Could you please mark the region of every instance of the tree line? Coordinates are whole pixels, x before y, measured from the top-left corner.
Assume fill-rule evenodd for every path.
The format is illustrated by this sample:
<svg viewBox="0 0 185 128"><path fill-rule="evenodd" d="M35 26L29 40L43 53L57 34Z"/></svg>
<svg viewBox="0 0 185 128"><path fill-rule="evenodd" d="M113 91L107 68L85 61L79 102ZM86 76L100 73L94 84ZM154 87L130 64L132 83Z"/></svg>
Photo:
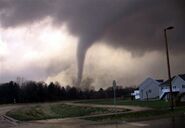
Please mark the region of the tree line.
<svg viewBox="0 0 185 128"><path fill-rule="evenodd" d="M52 82L48 84L44 82L40 82L30 81L25 82L21 85L15 82L11 81L7 83L0 84L0 104L9 103L24 103L43 102L50 102L66 100L70 100L89 99L96 99L109 98L113 98L113 88L111 87L107 87L106 89L100 88L99 90L95 90L93 86L87 86L83 89L72 86L67 85L66 87L61 86L58 82ZM116 89L116 97L128 98L135 88L131 87L127 87L123 88L122 86L117 86Z"/></svg>

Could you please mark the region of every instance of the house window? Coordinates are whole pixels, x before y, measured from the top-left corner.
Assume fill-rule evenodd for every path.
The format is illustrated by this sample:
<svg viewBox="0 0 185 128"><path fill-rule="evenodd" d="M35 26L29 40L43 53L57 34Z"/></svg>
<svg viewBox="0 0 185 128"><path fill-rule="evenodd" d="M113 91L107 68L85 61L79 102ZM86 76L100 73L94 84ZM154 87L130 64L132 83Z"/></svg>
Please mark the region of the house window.
<svg viewBox="0 0 185 128"><path fill-rule="evenodd" d="M147 91L150 93L153 91L150 89Z"/></svg>
<svg viewBox="0 0 185 128"><path fill-rule="evenodd" d="M176 86L173 86L173 89L176 89Z"/></svg>
<svg viewBox="0 0 185 128"><path fill-rule="evenodd" d="M182 88L185 89L185 85L182 85Z"/></svg>
<svg viewBox="0 0 185 128"><path fill-rule="evenodd" d="M143 90L141 90L141 98L143 98Z"/></svg>

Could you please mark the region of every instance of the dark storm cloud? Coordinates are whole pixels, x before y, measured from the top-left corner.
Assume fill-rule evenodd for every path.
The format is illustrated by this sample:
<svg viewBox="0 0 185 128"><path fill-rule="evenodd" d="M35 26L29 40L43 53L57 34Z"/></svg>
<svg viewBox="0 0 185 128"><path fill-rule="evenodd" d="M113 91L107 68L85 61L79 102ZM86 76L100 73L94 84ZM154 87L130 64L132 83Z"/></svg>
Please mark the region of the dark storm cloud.
<svg viewBox="0 0 185 128"><path fill-rule="evenodd" d="M134 12L125 17L121 17L119 21L117 21L117 23L112 25L112 26L105 37L109 43L110 44L114 46L122 46L126 49L131 50L129 51L134 51L138 54L143 52L155 50L158 51L164 48L164 36L163 29L171 25L175 26L174 30L168 32L170 47L173 47L173 49L176 49L176 52L182 52L185 47L185 38L184 34L185 24L185 11L184 6L185 8L185 2L179 1L167 1L161 0L163 1L150 1L142 7L138 8L136 8Z"/></svg>
<svg viewBox="0 0 185 128"><path fill-rule="evenodd" d="M0 17L1 25L5 27L15 27L19 25L23 25L32 23L37 22L42 19L48 16L53 18L53 23L57 25L66 24L70 32L75 36L79 37L79 43L77 52L78 66L79 71L78 74L79 82L81 78L83 70L83 65L85 57L86 52L91 45L101 39L114 47L122 47L125 49L129 50L136 55L155 50L159 51L163 46L163 30L166 26L171 25L175 25L175 30L170 32L169 32L172 43L173 41L174 43L170 45L179 53L183 52L185 48L185 38L184 34L185 26L185 9L185 4L184 0L0 0Z"/></svg>

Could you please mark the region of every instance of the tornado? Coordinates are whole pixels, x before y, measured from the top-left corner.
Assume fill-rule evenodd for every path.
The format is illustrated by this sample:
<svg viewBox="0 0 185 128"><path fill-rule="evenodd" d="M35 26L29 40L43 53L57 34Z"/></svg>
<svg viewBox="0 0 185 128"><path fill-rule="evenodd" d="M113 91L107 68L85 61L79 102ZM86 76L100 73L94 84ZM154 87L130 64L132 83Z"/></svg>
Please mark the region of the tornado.
<svg viewBox="0 0 185 128"><path fill-rule="evenodd" d="M78 44L77 49L77 80L76 84L79 88L83 77L83 73L85 60L86 54L88 50L91 46L93 44L99 39L99 34L98 31L95 35L94 33L93 36L86 36L85 38L81 38Z"/></svg>
<svg viewBox="0 0 185 128"><path fill-rule="evenodd" d="M83 46L81 42L79 42L77 49L77 71L78 69L77 74L77 83L76 83L79 88L82 79L83 71L84 64L85 60L86 53L88 48L83 48Z"/></svg>
<svg viewBox="0 0 185 128"><path fill-rule="evenodd" d="M161 35L160 32L168 25L172 25L176 27L175 32L173 35L175 40L171 42L179 42L177 43L172 43L171 46L173 49L178 50L174 53L176 53L184 55L185 43L184 33L185 27L184 4L184 0L178 0L178 2L174 0L148 0L150 1L142 0L138 1L124 0L78 0L56 0L54 3L49 0L0 0L0 28L4 29L11 28L17 28L21 26L30 25L35 23L39 23L47 18L51 18L51 23L54 27L61 28L58 26L66 25L68 31L70 35L78 38L79 39L76 56L77 58L77 77L76 84L80 85L83 75L84 65L86 54L88 50L95 42L100 43L102 42L114 48L122 48L129 51L134 55L144 55L144 53L148 53L150 51L162 51ZM98 42L99 38L102 40Z"/></svg>

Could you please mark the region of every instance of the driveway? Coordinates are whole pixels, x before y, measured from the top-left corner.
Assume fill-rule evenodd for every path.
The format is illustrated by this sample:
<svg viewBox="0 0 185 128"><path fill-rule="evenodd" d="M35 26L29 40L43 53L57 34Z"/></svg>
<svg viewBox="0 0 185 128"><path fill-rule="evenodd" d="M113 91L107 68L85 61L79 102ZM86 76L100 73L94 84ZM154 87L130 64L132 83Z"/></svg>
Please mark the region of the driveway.
<svg viewBox="0 0 185 128"><path fill-rule="evenodd" d="M7 114L5 113L15 108L21 107L21 105L0 105L0 128L7 128L11 127L16 126L16 122L12 120L10 120L9 118L5 118L7 117L3 115Z"/></svg>

